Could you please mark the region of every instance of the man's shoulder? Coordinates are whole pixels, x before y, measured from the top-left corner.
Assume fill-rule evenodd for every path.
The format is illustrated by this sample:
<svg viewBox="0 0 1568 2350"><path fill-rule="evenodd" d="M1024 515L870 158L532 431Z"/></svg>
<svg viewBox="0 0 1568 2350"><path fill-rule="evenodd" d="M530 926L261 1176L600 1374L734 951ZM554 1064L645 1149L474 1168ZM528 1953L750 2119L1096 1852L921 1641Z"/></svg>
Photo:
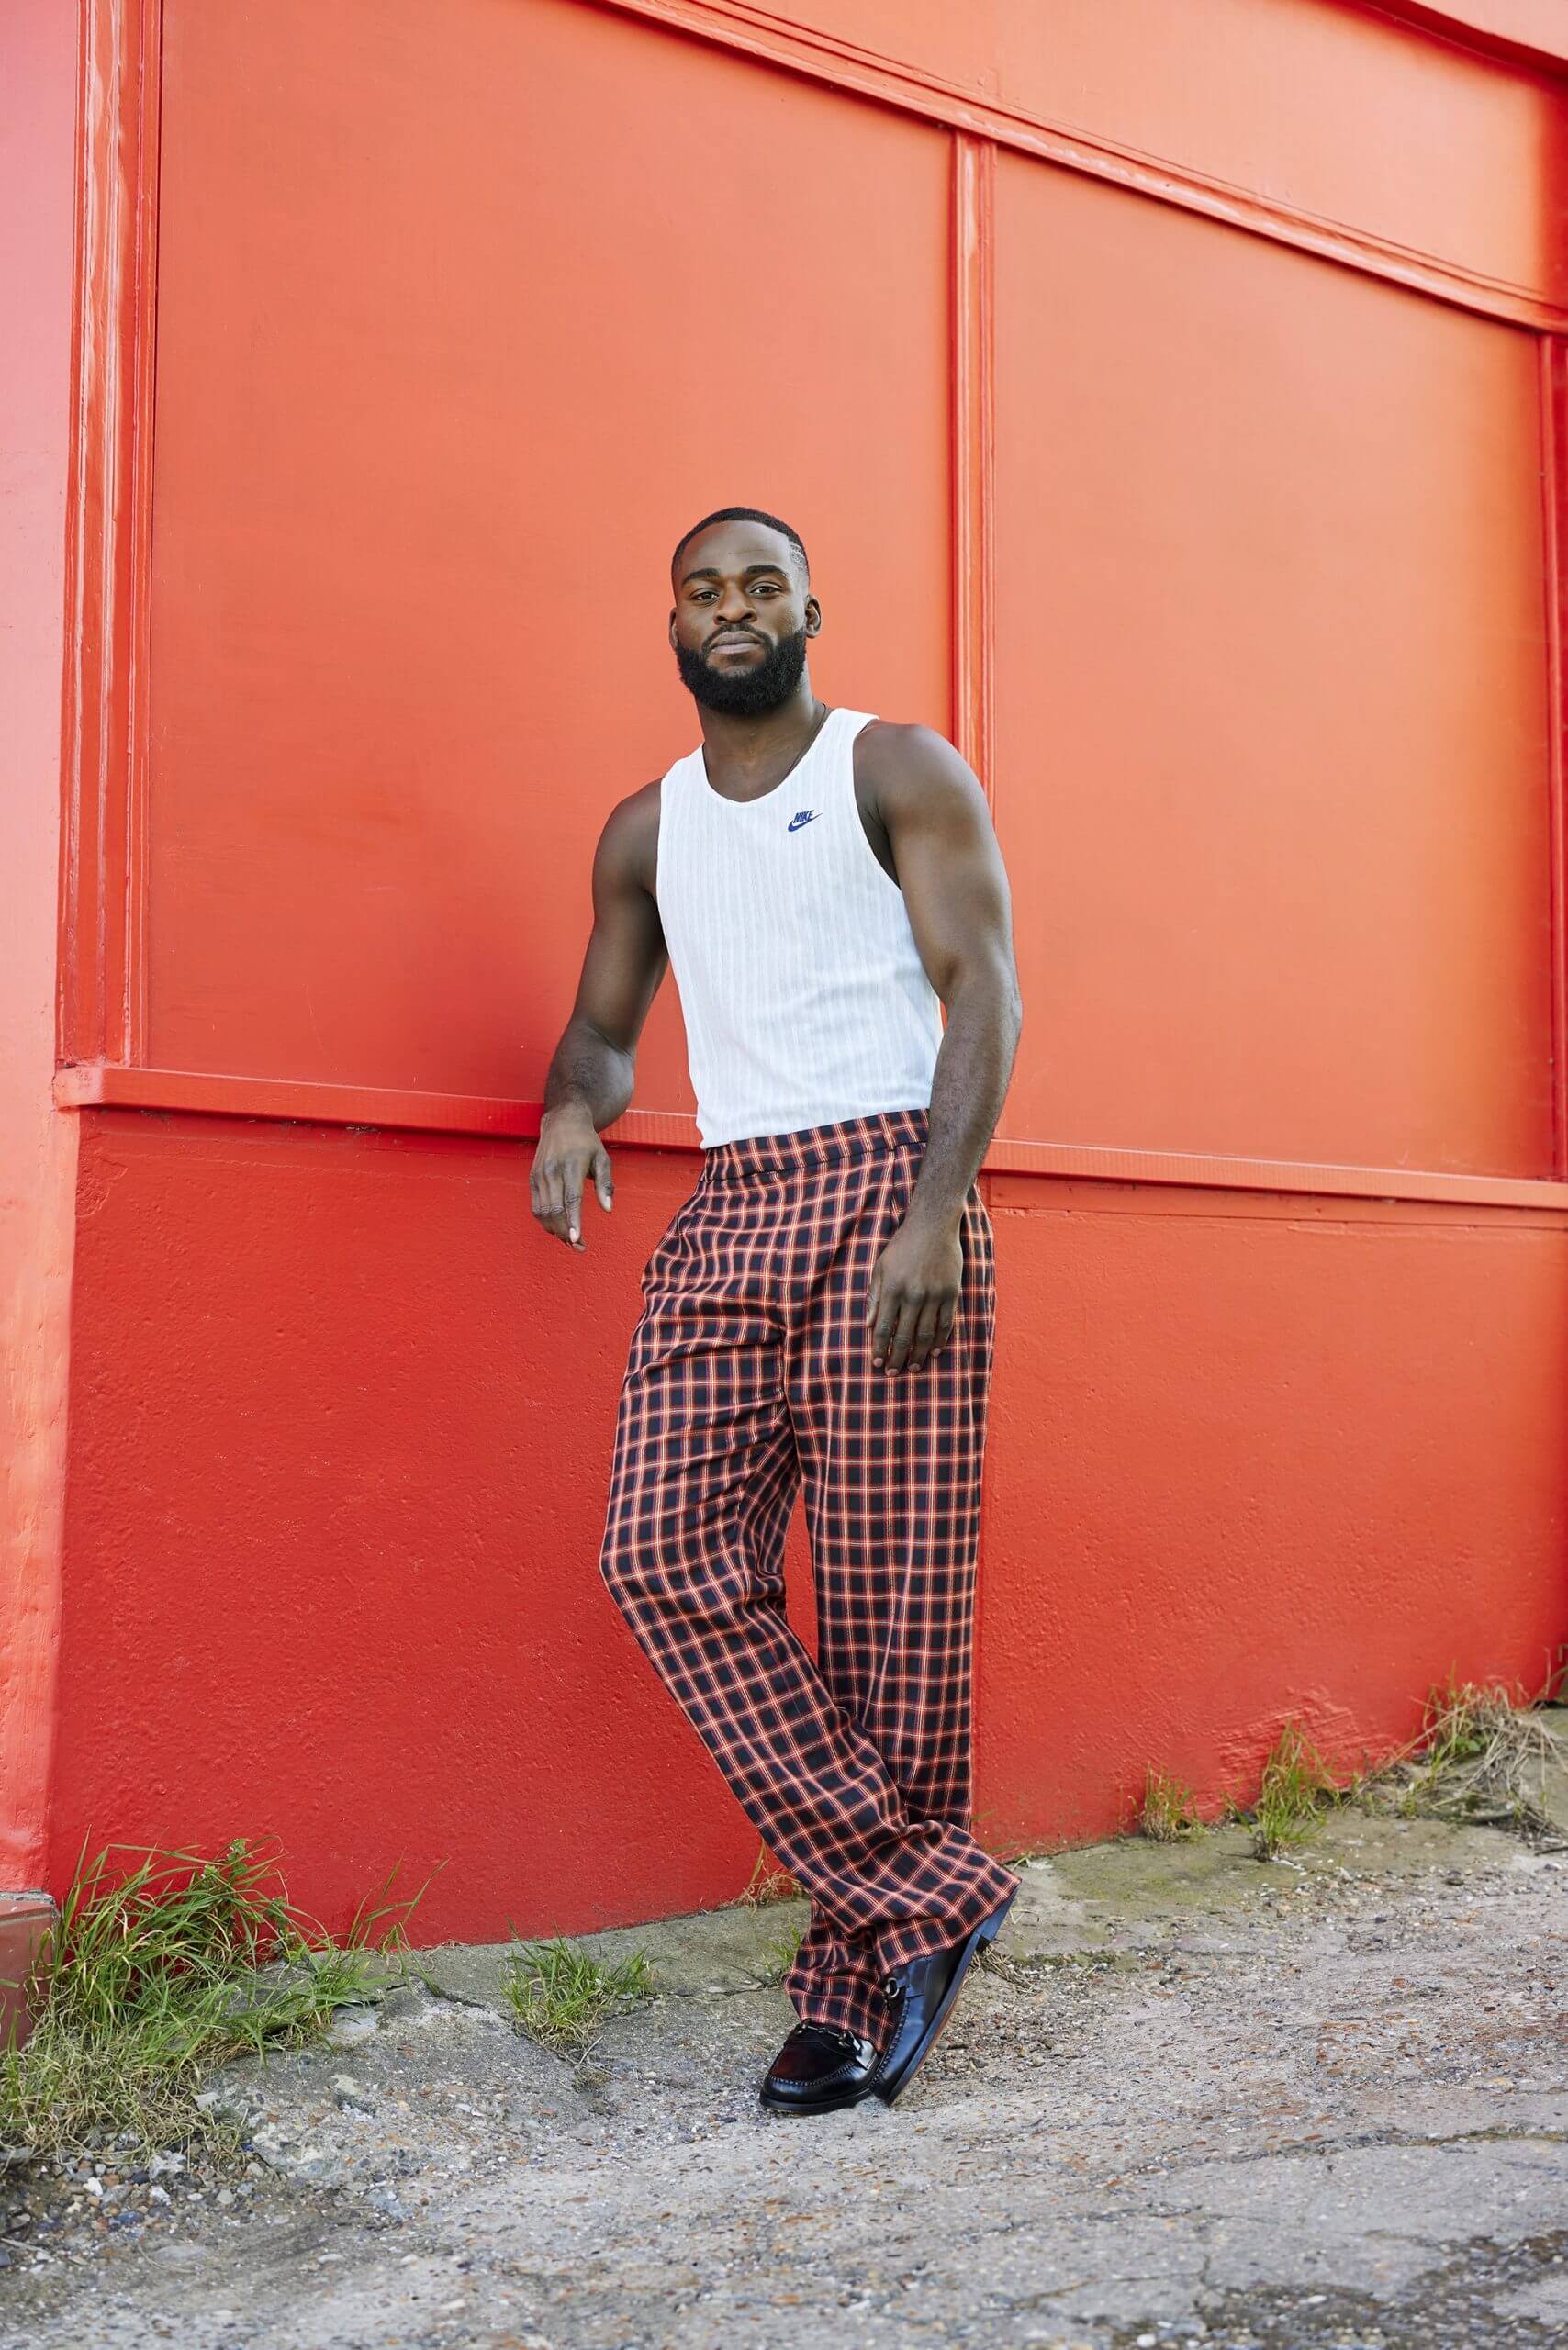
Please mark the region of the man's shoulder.
<svg viewBox="0 0 1568 2350"><path fill-rule="evenodd" d="M659 830L662 776L627 794L611 807L601 826L599 853L608 862L633 874L646 886L651 886Z"/></svg>
<svg viewBox="0 0 1568 2350"><path fill-rule="evenodd" d="M927 723L875 717L858 730L854 743L857 780L864 780L876 793L919 792L974 780L971 770L950 739Z"/></svg>

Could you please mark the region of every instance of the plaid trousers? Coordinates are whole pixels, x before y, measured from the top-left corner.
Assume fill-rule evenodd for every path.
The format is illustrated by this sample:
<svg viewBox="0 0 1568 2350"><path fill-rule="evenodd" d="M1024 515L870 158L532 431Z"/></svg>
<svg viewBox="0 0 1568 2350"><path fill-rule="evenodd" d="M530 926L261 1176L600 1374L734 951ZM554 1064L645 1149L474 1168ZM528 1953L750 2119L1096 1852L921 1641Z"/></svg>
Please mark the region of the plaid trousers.
<svg viewBox="0 0 1568 2350"><path fill-rule="evenodd" d="M922 1368L886 1372L874 1364L866 1294L873 1263L904 1214L925 1143L928 1112L903 1108L709 1147L699 1181L648 1258L619 1405L599 1572L637 1639L707 1746L761 1838L812 1897L810 1925L784 1985L800 2016L884 2042L891 2015L882 1986L895 1966L950 1945L992 1912L1018 1883L969 1833L973 1622L982 1458L994 1328L993 1229L976 1187L962 1208L963 1282L951 1334ZM785 1620L782 1557L794 1499L802 1481L817 1597L817 1662Z"/></svg>

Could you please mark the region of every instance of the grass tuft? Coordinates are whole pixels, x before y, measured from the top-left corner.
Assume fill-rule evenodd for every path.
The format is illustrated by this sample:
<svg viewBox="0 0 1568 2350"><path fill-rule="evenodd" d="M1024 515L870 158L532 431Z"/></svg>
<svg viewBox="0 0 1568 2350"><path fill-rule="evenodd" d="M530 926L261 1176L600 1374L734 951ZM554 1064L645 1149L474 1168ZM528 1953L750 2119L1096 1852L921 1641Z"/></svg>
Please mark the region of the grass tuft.
<svg viewBox="0 0 1568 2350"><path fill-rule="evenodd" d="M1328 1807L1343 1796L1326 1762L1295 1723L1285 1723L1263 1766L1258 1799L1251 1808L1237 1814L1251 1829L1253 1855L1262 1861L1272 1861L1285 1847L1307 1841L1319 1831Z"/></svg>
<svg viewBox="0 0 1568 2350"><path fill-rule="evenodd" d="M759 1848L750 1881L738 1897L740 1903L755 1908L796 1897L801 1890L794 1876L775 1863L765 1845Z"/></svg>
<svg viewBox="0 0 1568 2350"><path fill-rule="evenodd" d="M1137 1831L1151 1842L1169 1843L1190 1840L1201 1831L1193 1792L1185 1784L1149 1766L1146 1774L1146 1785L1137 1821Z"/></svg>
<svg viewBox="0 0 1568 2350"><path fill-rule="evenodd" d="M755 1978L761 1987L772 1987L782 1984L795 1962L804 1935L798 1931L783 1933L769 1940L756 1967Z"/></svg>
<svg viewBox="0 0 1568 2350"><path fill-rule="evenodd" d="M68 2156L110 2142L142 2154L199 2140L215 2154L235 2150L235 2128L195 2102L205 2074L217 2065L261 2052L267 2043L300 2044L323 2032L341 2006L373 2003L394 1978L371 1966L375 1957L408 1950L404 1920L418 1899L360 1906L342 1943L290 1907L285 1892L263 1890L276 1863L237 1838L218 1856L112 1844L77 1871L28 1977L25 1993L35 2025L22 2047L0 2050L0 2139L40 2155ZM136 1852L141 1858L127 1874L111 1867L111 1854Z"/></svg>
<svg viewBox="0 0 1568 2350"><path fill-rule="evenodd" d="M1545 1778L1559 1751L1540 1714L1518 1703L1504 1684L1458 1683L1451 1672L1446 1685L1429 1690L1419 1731L1407 1746L1358 1784L1356 1797L1368 1810L1439 1818L1453 1825L1487 1825L1509 1830L1540 1850L1568 1849L1568 1841L1545 1809Z"/></svg>
<svg viewBox="0 0 1568 2350"><path fill-rule="evenodd" d="M645 1953L639 1952L606 1969L588 1953L563 1938L521 1943L505 1960L504 1988L525 2033L557 2054L581 2056L590 2049L605 2021L629 2003L653 1994L652 1966Z"/></svg>

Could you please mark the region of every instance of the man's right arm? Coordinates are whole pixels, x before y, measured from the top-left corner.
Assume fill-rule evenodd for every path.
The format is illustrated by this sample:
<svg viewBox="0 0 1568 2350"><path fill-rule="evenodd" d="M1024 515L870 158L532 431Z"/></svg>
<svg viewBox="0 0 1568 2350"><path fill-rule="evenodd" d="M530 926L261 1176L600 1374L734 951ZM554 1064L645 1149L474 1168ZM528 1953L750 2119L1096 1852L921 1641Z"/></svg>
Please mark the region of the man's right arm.
<svg viewBox="0 0 1568 2350"><path fill-rule="evenodd" d="M531 1170L532 1211L543 1230L581 1251L581 1195L589 1178L606 1212L613 1198L612 1169L599 1131L622 1113L632 1098L636 1046L650 1005L667 968L667 952L655 901L648 885L656 852L658 787L653 784L619 804L606 822L596 849L592 876L594 920L571 1016L547 1070L540 1134Z"/></svg>

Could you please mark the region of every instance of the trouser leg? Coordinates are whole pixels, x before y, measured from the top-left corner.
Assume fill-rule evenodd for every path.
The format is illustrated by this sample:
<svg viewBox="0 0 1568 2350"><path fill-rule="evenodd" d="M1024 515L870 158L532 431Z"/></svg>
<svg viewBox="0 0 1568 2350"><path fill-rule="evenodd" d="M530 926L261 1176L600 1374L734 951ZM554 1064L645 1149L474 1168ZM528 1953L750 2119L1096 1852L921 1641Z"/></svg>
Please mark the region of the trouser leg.
<svg viewBox="0 0 1568 2350"><path fill-rule="evenodd" d="M740 1147L734 1181L702 1181L650 1258L619 1405L600 1572L639 1642L704 1741L754 1825L844 1944L888 1967L950 1941L991 1912L1014 1884L955 1819L932 1810L914 1816L868 1728L834 1692L784 1618L781 1564L789 1515L800 1472L794 1404L786 1390L787 1334L814 1326L806 1292L830 1274L857 1192L795 1162L747 1157ZM867 1720L879 1723L924 1801L948 1785L969 1726L946 1655L952 1605L930 1597L913 1552L940 1527L936 1503L902 1500L934 1424L905 1404L886 1427L894 1459L885 1487L874 1466L853 1488L914 1530L898 1537L883 1661L860 1663ZM798 2013L883 2041L889 2021L875 1968L859 1964L837 1971L808 1962L789 1983ZM791 1355L790 1382L838 1380L844 1321L826 1313ZM830 1572L828 1642L834 1656L868 1646L854 1632L868 1602ZM835 1426L853 1447L890 1406L852 1391L845 1412L817 1411L818 1442L831 1444ZM913 1732L907 1716L927 1697L935 1705L930 1740ZM854 1553L873 1572L887 1546L874 1538ZM853 1672L842 1685L860 1702Z"/></svg>
<svg viewBox="0 0 1568 2350"><path fill-rule="evenodd" d="M865 1874L875 1912L859 1930L846 1930L841 1914L818 1901L787 1986L801 2006L874 1996L891 1967L952 1942L998 1907L1017 1882L970 1835L974 1619L982 1462L994 1336L994 1266L991 1225L976 1189L962 1212L963 1284L949 1339L920 1368L888 1373L875 1367L865 1308L870 1269L904 1214L924 1145L924 1118L902 1115L886 1120L888 1148L819 1171L802 1211L820 1237L798 1261L817 1260L787 1335L784 1375L804 1485L817 1596L819 1672L846 1716L874 1744L897 1791L905 1824L896 1847Z"/></svg>

